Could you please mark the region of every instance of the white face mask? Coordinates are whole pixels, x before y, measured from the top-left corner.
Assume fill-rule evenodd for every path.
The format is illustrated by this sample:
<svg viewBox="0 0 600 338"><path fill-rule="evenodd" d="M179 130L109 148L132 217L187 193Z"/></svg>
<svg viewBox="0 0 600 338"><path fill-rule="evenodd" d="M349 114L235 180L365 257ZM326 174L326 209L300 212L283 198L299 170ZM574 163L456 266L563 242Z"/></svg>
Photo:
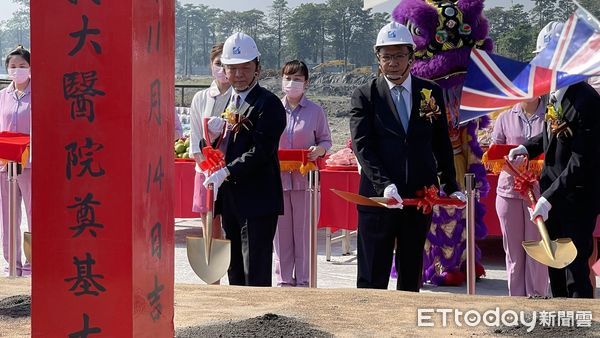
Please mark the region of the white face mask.
<svg viewBox="0 0 600 338"><path fill-rule="evenodd" d="M223 83L228 83L228 81L226 77L225 72L223 67L215 66L217 65L212 65L212 75L218 82Z"/></svg>
<svg viewBox="0 0 600 338"><path fill-rule="evenodd" d="M282 91L289 97L294 98L298 98L302 96L304 92L304 90L305 82L301 81L292 81L282 80Z"/></svg>
<svg viewBox="0 0 600 338"><path fill-rule="evenodd" d="M30 69L28 68L9 68L8 71L9 78L18 84L21 84L27 81L30 77Z"/></svg>

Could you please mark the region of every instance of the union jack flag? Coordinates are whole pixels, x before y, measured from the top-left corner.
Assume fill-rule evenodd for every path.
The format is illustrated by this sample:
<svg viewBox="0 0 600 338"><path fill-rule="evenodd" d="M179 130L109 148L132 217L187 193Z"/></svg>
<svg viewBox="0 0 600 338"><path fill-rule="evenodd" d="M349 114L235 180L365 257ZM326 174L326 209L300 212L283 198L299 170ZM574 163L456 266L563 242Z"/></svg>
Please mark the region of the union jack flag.
<svg viewBox="0 0 600 338"><path fill-rule="evenodd" d="M561 30L557 30L552 36L546 47L529 63L524 63L500 56L473 49L471 55L461 99L460 122L465 122L492 112L505 109L525 100L552 92L559 88L565 87L584 80L589 76L600 74L600 22L580 6L563 26Z"/></svg>

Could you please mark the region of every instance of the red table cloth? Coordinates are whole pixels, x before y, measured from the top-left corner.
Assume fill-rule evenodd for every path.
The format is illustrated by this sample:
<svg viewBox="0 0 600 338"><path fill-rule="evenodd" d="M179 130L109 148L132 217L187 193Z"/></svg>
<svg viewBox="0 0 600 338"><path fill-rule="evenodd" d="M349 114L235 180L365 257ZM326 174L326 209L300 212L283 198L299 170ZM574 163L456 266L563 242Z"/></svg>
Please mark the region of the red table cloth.
<svg viewBox="0 0 600 338"><path fill-rule="evenodd" d="M28 149L30 141L30 137L28 134L11 132L0 132L0 159L9 161L18 162L23 164L26 162L28 154Z"/></svg>
<svg viewBox="0 0 600 338"><path fill-rule="evenodd" d="M331 227L333 232L338 229L353 230L357 230L357 212L356 205L346 201L333 193L330 189L334 189L357 193L359 185L360 177L356 169L349 171L322 169L320 173L321 206L318 227Z"/></svg>
<svg viewBox="0 0 600 338"><path fill-rule="evenodd" d="M199 213L192 212L192 206L194 190L195 170L195 161L175 161L174 180L174 218L196 218L201 217Z"/></svg>

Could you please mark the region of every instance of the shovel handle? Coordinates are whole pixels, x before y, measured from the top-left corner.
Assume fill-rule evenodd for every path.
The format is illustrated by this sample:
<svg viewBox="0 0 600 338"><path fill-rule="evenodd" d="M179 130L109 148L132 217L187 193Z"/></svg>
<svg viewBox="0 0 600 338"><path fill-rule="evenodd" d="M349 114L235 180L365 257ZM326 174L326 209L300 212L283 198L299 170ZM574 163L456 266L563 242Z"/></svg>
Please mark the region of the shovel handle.
<svg viewBox="0 0 600 338"><path fill-rule="evenodd" d="M550 238L548 233L547 228L543 219L540 215L535 218L535 223L537 227L541 237L544 248L553 258L553 254L550 248ZM530 207L534 210L537 203L537 199L534 194L532 189L528 189L527 194L530 203Z"/></svg>
<svg viewBox="0 0 600 338"><path fill-rule="evenodd" d="M214 187L212 183L210 185L209 183L206 189L207 190L206 197L207 212L213 213L214 203Z"/></svg>

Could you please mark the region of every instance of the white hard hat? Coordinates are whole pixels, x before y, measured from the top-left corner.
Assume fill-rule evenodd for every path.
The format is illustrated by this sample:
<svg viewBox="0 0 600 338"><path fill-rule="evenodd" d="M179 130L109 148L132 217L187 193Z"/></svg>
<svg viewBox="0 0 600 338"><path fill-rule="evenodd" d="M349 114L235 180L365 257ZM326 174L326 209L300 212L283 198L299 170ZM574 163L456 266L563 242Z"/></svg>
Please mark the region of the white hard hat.
<svg viewBox="0 0 600 338"><path fill-rule="evenodd" d="M224 42L223 51L221 55L221 62L226 65L235 64L239 64L252 61L260 56L256 43L250 36L244 33L239 32L232 35Z"/></svg>
<svg viewBox="0 0 600 338"><path fill-rule="evenodd" d="M551 21L539 32L536 43L536 48L532 53L538 53L542 51L547 45L551 38L554 33L559 34L562 29L563 25L564 24L556 21Z"/></svg>
<svg viewBox="0 0 600 338"><path fill-rule="evenodd" d="M417 47L416 46L413 40L412 36L407 27L399 23L392 21L384 26L379 32L377 38L376 43L374 47L378 47L392 45L411 45L413 49Z"/></svg>

